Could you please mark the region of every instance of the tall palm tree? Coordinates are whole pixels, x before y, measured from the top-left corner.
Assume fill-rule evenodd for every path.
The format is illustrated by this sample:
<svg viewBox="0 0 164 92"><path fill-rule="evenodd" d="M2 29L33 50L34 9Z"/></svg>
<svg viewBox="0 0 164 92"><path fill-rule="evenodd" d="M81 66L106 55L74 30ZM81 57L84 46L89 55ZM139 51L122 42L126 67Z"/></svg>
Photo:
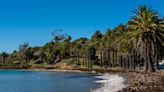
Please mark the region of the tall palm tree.
<svg viewBox="0 0 164 92"><path fill-rule="evenodd" d="M114 41L110 38L112 37L111 31L112 30L108 29L107 30L103 36L102 37L99 43L100 57L100 63L102 69L103 65L104 65L106 69L108 67L111 66L110 56L111 42Z"/></svg>
<svg viewBox="0 0 164 92"><path fill-rule="evenodd" d="M140 6L139 8L134 11L133 10L134 15L130 21L128 23L131 30L133 30L135 37L135 41L134 45L137 50L141 55L144 59L144 70L150 72L151 72L155 71L154 66L153 68L154 62L158 62L156 61L154 61L157 56L159 49L158 51L158 47L162 46L161 43L163 40L164 42L164 33L160 30L158 30L158 27L161 26L161 23L157 21L159 20L158 16L158 13L152 9L150 8L152 7L147 8L144 4L144 6Z"/></svg>

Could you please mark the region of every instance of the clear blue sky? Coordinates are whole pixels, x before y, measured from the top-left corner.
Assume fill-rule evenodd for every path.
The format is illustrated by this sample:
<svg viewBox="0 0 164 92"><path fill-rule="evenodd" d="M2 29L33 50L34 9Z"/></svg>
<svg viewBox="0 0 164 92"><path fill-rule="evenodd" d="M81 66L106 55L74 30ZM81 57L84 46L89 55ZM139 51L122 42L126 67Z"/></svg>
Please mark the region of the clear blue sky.
<svg viewBox="0 0 164 92"><path fill-rule="evenodd" d="M32 46L38 45L41 46L52 39L51 33L55 28L59 28L65 30L63 31L67 33L70 35L75 39L81 37L89 37L93 34L95 30L100 29L102 32L106 30L105 29L109 28L113 28L117 25L122 23L126 23L130 18L131 14L131 10L137 9L136 8L140 5L146 5L151 6L159 12L160 16L164 16L164 0L0 0L0 52L4 51L11 52L15 49L17 49L19 45L20 44L24 42L30 42L28 43Z"/></svg>

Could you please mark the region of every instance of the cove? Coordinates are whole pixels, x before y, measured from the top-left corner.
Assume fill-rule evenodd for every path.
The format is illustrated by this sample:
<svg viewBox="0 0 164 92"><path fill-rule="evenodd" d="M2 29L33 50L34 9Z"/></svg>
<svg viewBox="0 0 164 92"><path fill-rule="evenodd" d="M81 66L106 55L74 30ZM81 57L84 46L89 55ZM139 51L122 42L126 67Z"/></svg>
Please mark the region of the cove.
<svg viewBox="0 0 164 92"><path fill-rule="evenodd" d="M99 79L93 76L96 76L96 74L84 73L79 73L61 72L44 72L20 70L0 70L0 92L89 92L94 89L96 89L99 85L100 87L99 83L94 82L98 80Z"/></svg>

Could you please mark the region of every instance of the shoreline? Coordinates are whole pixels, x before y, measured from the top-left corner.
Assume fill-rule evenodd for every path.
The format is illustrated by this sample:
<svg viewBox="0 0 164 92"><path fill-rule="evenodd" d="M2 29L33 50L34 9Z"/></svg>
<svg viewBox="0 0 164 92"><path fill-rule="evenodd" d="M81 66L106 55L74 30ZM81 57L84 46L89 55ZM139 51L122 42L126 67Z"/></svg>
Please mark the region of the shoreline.
<svg viewBox="0 0 164 92"><path fill-rule="evenodd" d="M81 68L77 69L53 69L37 68L30 68L28 69L11 69L14 70L26 70L35 71L52 72L67 72L84 73L91 73L103 75L107 74L112 75L118 75L124 79L123 84L127 86L126 87L121 89L115 92L164 92L164 76L162 71L162 75L161 76L158 72L156 73L147 73L134 71L130 71L115 69L107 69L109 70L101 69L79 69ZM103 85L99 88L104 87L105 83L103 83ZM92 91L95 92L99 92L97 91ZM103 90L102 92L104 92Z"/></svg>
<svg viewBox="0 0 164 92"><path fill-rule="evenodd" d="M93 90L90 91L93 92L117 92L121 90L122 90L128 86L129 85L125 83L126 79L125 78L126 75L120 72L119 73L117 69L117 73L114 73L115 70L109 70L112 72L108 72L104 69L100 70L99 69L97 70L96 70L92 69L94 70L87 69L83 70L85 69L43 69L45 68L41 69L34 68L32 69L24 69L27 70L37 71L50 72L69 72L73 73L71 72L76 73L88 73L97 74L100 76L95 76L95 77L100 79L101 80L95 81L95 83L99 83L101 84L100 87L97 88ZM117 87L117 85L122 85L119 87Z"/></svg>
<svg viewBox="0 0 164 92"><path fill-rule="evenodd" d="M152 73L148 73L137 71L132 71L121 69L114 69L116 68L109 69L105 70L107 69L85 69L81 68L73 69L40 69L35 68L31 69L27 69L29 70L46 71L53 72L57 71L58 72L71 72L88 73L95 73L103 75L105 74L118 75L122 77L124 79L123 84L127 86L124 89L124 87L121 89L117 91L119 92L164 92L164 76L163 72L161 73L162 72ZM105 83L101 86L104 87Z"/></svg>
<svg viewBox="0 0 164 92"><path fill-rule="evenodd" d="M13 70L19 70L32 71L47 72L69 72L73 73L71 72L76 73L88 73L97 74L99 75L95 76L96 78L101 79L94 83L100 83L100 87L99 87L95 89L90 91L91 92L116 92L114 91L106 91L109 90L109 87L110 89L112 84L111 81L115 81L117 84L118 85L114 84L112 85L115 86L122 84L123 86L127 85L125 84L124 83L125 78L124 78L122 73L114 73L114 71L110 72L108 72L104 69L101 70L97 69L99 70L95 69L97 70L92 69L94 70L88 69L53 69L37 68L31 68L27 69L10 69ZM126 87L119 88L116 87L112 89L115 90L119 91L123 89L124 88ZM120 80L122 81L117 81ZM114 79L115 78L117 79Z"/></svg>

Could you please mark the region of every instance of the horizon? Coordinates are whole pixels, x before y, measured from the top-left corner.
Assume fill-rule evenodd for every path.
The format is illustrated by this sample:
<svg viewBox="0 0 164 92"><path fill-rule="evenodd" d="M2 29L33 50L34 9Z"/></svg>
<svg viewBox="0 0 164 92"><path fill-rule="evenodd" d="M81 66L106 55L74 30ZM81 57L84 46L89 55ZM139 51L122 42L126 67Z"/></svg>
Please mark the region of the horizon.
<svg viewBox="0 0 164 92"><path fill-rule="evenodd" d="M0 20L0 32L1 30L0 39L0 52L6 51L6 52L10 53L14 50L17 50L19 45L25 42L28 42L30 46L42 46L46 43L52 40L51 31L52 33L55 28L63 29L63 32L68 34L69 35L74 39L80 38L81 37L85 37L89 38L96 30L100 30L101 32L105 32L106 29L112 29L117 26L117 25L126 23L131 17L132 16L132 12L131 11L138 8L138 6L143 5L149 6L156 10L159 14L160 18L164 16L164 10L163 12L164 6L162 5L164 1L154 0L126 0L122 1L116 0L108 1L110 0L89 0L82 0L84 1L76 0L37 0L33 1L31 0L25 1L17 0L13 1L11 0L8 0L4 1L0 1L0 7L1 11ZM117 2L119 1L120 3Z"/></svg>

